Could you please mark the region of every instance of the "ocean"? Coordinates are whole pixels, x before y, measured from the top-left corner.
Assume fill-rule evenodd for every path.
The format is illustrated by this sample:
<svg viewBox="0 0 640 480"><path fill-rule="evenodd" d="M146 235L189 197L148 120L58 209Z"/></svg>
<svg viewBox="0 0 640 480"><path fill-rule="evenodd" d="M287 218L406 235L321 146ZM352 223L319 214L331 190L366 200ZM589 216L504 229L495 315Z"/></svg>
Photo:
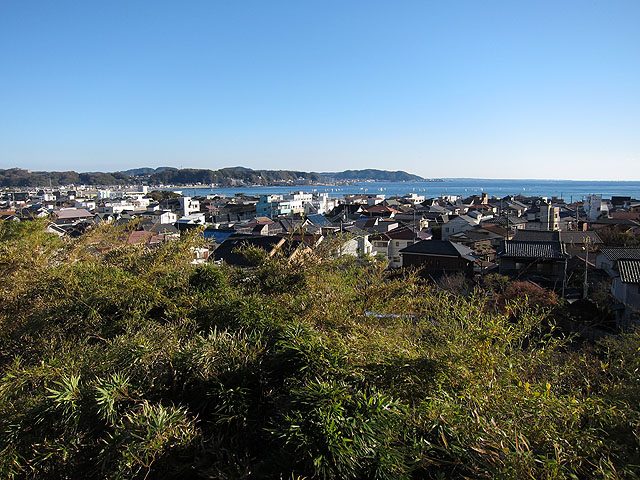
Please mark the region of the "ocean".
<svg viewBox="0 0 640 480"><path fill-rule="evenodd" d="M341 197L346 194L383 194L387 197L399 196L414 193L430 198L442 195L459 195L464 197L485 192L490 196L502 197L512 195L555 197L562 198L568 202L581 200L589 194L601 194L605 199L614 196L629 196L640 200L640 181L581 181L559 180L522 180L454 178L436 182L361 182L348 185L319 185L217 188L176 188L171 190L182 192L185 196L195 196L218 195L231 196L242 193L247 195L286 194L297 191L327 193L333 197Z"/></svg>

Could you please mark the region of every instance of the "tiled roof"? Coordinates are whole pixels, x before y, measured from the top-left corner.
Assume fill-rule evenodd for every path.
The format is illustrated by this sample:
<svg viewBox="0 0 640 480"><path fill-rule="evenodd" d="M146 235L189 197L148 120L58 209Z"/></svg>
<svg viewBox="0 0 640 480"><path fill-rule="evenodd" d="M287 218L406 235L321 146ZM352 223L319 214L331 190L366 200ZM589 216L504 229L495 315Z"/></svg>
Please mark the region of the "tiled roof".
<svg viewBox="0 0 640 480"><path fill-rule="evenodd" d="M502 216L498 216L487 220L483 222L489 224L510 225L517 225L526 224L527 222L526 218L521 217L509 216L508 219Z"/></svg>
<svg viewBox="0 0 640 480"><path fill-rule="evenodd" d="M450 241L440 240L423 240L400 250L400 253L431 255L459 257L465 257L473 253L473 250L467 247Z"/></svg>
<svg viewBox="0 0 640 480"><path fill-rule="evenodd" d="M620 276L620 280L624 283L629 283L636 284L640 283L640 260L620 260L617 265Z"/></svg>
<svg viewBox="0 0 640 480"><path fill-rule="evenodd" d="M522 242L555 242L559 241L560 237L560 233L556 231L550 231L528 230L517 230L513 238L513 241Z"/></svg>
<svg viewBox="0 0 640 480"><path fill-rule="evenodd" d="M563 259L567 257L563 247L559 242L532 242L510 241L505 241L502 255L506 257L523 258L556 259Z"/></svg>
<svg viewBox="0 0 640 480"><path fill-rule="evenodd" d="M614 247L601 247L600 252L609 260L613 261L625 259L634 260L640 260L640 248Z"/></svg>
<svg viewBox="0 0 640 480"><path fill-rule="evenodd" d="M584 244L587 237L590 245L601 244L602 240L596 232L592 231L567 231L560 234L562 242L566 244Z"/></svg>

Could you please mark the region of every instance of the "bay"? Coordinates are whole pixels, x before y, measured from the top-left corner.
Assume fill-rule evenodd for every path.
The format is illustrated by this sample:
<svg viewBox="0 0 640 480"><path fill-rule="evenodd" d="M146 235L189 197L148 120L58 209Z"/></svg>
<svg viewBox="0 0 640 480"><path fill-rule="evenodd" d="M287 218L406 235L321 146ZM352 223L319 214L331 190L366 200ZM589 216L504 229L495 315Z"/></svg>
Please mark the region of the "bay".
<svg viewBox="0 0 640 480"><path fill-rule="evenodd" d="M172 188L171 190L180 191L187 196L203 196L210 195L233 196L237 194L253 195L286 194L301 191L308 192L327 193L332 197L341 197L346 194L384 194L387 198L414 193L430 198L445 195L458 195L464 197L484 193L501 198L510 195L538 196L563 198L566 202L583 200L587 195L598 194L606 198L614 196L629 196L640 199L640 181L589 181L555 180L487 179L452 178L441 181L415 182L360 182L347 185L258 186L254 187L206 188Z"/></svg>

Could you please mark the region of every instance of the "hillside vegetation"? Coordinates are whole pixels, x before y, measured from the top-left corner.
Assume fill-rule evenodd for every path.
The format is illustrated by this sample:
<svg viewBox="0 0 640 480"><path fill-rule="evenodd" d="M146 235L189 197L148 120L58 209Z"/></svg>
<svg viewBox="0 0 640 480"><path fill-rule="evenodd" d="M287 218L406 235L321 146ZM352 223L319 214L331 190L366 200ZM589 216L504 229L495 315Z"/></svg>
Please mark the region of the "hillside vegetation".
<svg viewBox="0 0 640 480"><path fill-rule="evenodd" d="M612 338L593 346L577 348L555 330L547 311L525 301L490 301L480 292L455 296L412 276L389 278L376 260L332 257L331 247L293 263L247 251L257 267L247 270L192 264L191 248L200 241L197 234L152 250L133 245L122 246L123 231L100 227L77 240L61 240L44 232L44 224L36 222L0 222L0 385L0 478L361 478L519 478L631 478L638 474L640 371L638 331Z"/></svg>
<svg viewBox="0 0 640 480"><path fill-rule="evenodd" d="M111 173L95 172L78 173L73 171L60 172L32 171L17 168L7 169L0 169L0 187L21 187L77 185L124 185L143 182L153 185L181 185L208 184L233 185L237 184L256 185L291 184L305 184L331 180L415 181L424 180L420 177L400 171L394 172L370 169L364 170L350 170L328 174L322 174L310 172L283 170L255 170L243 167L224 168L216 170L202 169L160 167L155 169L151 168L140 168Z"/></svg>
<svg viewBox="0 0 640 480"><path fill-rule="evenodd" d="M360 180L389 181L397 182L398 181L424 181L422 177L402 171L390 171L374 169L364 169L362 170L347 170L342 172L324 173L320 173L321 176L331 178L338 181L347 180L355 181Z"/></svg>

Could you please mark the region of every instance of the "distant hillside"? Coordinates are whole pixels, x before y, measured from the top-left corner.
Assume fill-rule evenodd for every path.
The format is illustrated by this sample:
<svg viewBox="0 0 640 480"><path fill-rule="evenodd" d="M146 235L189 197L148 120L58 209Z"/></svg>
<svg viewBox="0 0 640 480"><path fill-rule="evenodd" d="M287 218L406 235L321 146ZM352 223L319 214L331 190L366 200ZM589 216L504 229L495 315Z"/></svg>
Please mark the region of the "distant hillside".
<svg viewBox="0 0 640 480"><path fill-rule="evenodd" d="M148 175L167 170L175 170L175 167L157 167L159 168L141 167L143 168L137 168L127 170L120 172L131 176Z"/></svg>
<svg viewBox="0 0 640 480"><path fill-rule="evenodd" d="M338 180L363 180L386 181L420 181L424 180L422 177L402 171L389 171L373 169L364 169L362 170L348 170L341 172L334 172L320 173L321 176Z"/></svg>
<svg viewBox="0 0 640 480"><path fill-rule="evenodd" d="M235 167L216 170L196 169L166 170L154 173L149 176L150 183L157 184L194 184L198 183L211 184L233 185L238 183L252 185L266 185L278 183L307 183L320 181L321 177L317 173L283 170L253 170L242 167Z"/></svg>
<svg viewBox="0 0 640 480"><path fill-rule="evenodd" d="M280 170L253 170L243 167L225 168L217 170L201 169L177 169L169 167L131 169L124 172L103 173L99 172L88 172L80 173L72 171L60 172L31 171L17 168L0 170L0 187L25 187L75 185L123 185L143 182L152 185L169 184L173 185L216 184L232 186L241 185L305 184L321 181L322 177L318 174L298 171Z"/></svg>
<svg viewBox="0 0 640 480"><path fill-rule="evenodd" d="M150 185L178 185L215 184L227 186L246 185L308 184L332 180L341 181L371 180L376 181L422 181L421 177L401 171L395 172L371 169L328 173L319 173L284 170L254 170L244 167L223 168L218 170L202 169L178 169L171 167L160 167L156 168L142 167L119 172L106 173L102 172L84 172L80 173L72 171L58 172L33 171L17 168L0 170L0 187L25 187L73 185L124 185L144 182Z"/></svg>
<svg viewBox="0 0 640 480"><path fill-rule="evenodd" d="M108 173L98 172L86 172L80 173L73 171L56 172L36 171L32 171L16 168L4 170L0 168L0 186L5 187L25 187L70 185L71 184L78 185L82 184L87 185L124 185L132 182L132 178L128 175L121 172Z"/></svg>

